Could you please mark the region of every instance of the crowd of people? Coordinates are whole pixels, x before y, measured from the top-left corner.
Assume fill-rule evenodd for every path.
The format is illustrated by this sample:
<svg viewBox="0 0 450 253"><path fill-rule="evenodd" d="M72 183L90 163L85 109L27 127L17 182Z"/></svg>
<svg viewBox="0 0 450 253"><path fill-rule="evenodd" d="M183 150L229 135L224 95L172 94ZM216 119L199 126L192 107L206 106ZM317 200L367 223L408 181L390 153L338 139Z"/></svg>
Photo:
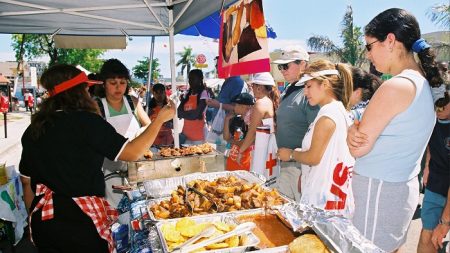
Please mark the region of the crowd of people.
<svg viewBox="0 0 450 253"><path fill-rule="evenodd" d="M321 59L311 62L308 53L299 45L283 47L280 57L274 61L287 83L281 95L271 74L267 72L251 74L247 81L238 76L227 78L217 97L205 85L203 72L197 68L188 73L189 89L179 97L179 105L175 104L169 99L164 84L154 84L151 89L152 99L143 105L145 89L133 96L129 95L130 71L118 60L112 59L105 62L99 74L88 77L81 71L70 65L58 65L50 68L41 76L41 83L49 93L49 97L43 100L22 138L23 151L19 168L24 189L25 202L30 211L30 224L33 240L40 252L111 252L113 248L110 225L118 217L114 209L121 197L112 192L111 184L122 184L116 181L105 183L104 174L126 169L123 162L137 160L152 145L165 146L174 144L173 120L176 111L184 123L179 135L181 144L197 144L205 142L209 130L206 118L207 107L214 108L213 119L219 110L224 110L223 139L229 143L225 170L253 170L253 152L258 130L264 125L275 136L278 149L277 156L281 161L277 187L280 192L298 202L335 212L348 218L363 235L381 249L390 252L400 252L405 241L408 228L419 201L419 171L424 170L425 195L422 208L423 227L417 252L434 252L443 247L443 239L450 230L450 151L449 142L450 110L448 65L436 63L432 47L421 38L419 25L414 16L405 10L394 8L380 13L365 26L366 55L377 71L393 76L385 82L376 75L344 63L336 63Z"/></svg>

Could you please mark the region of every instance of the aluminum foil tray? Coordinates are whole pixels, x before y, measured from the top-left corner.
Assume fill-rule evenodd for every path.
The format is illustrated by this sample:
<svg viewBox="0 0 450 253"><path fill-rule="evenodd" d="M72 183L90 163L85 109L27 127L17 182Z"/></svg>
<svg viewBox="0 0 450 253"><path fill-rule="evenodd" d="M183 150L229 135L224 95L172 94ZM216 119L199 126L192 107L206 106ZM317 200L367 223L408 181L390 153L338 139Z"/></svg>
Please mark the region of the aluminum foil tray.
<svg viewBox="0 0 450 253"><path fill-rule="evenodd" d="M245 252L247 248L252 247L256 245L260 242L259 238L251 232L246 232L247 240L246 245L241 246L232 248L228 248L215 250L210 250L206 252L210 253L238 253ZM216 215L189 217L193 220L198 223L207 222L212 222L221 221L230 224L237 225L236 220L232 216L225 214L214 214ZM169 223L175 223L180 219L172 219L174 220L169 220L159 223L155 225L158 235L160 242L161 247L163 252L169 252L167 243L164 237L161 229L164 224Z"/></svg>
<svg viewBox="0 0 450 253"><path fill-rule="evenodd" d="M151 206L160 202L164 200L168 200L172 197L165 197L161 198L148 200L147 205L147 211L149 215L149 220L146 221L148 222L155 223L175 220L179 218L163 219L156 218L150 208ZM193 217L208 217L213 216L219 214L226 214L241 215L246 214L249 212L262 212L265 210L262 208L257 208L253 209L249 209L233 211L230 212L214 213L204 215L200 215L192 216ZM287 198L280 194L280 195L287 203L285 205L291 202L291 200ZM283 206L283 205L281 206L275 206L271 208L279 208ZM267 189L269 188L264 188Z"/></svg>
<svg viewBox="0 0 450 253"><path fill-rule="evenodd" d="M257 174L241 170L243 171L224 171L218 172L200 173L194 173L182 176L168 178L156 179L143 182L144 191L143 194L150 198L159 198L163 197L170 196L172 191L176 190L179 185L183 186L187 183L193 180L200 179L212 181L220 177L235 176L241 179L250 183L262 184L267 180L262 176Z"/></svg>

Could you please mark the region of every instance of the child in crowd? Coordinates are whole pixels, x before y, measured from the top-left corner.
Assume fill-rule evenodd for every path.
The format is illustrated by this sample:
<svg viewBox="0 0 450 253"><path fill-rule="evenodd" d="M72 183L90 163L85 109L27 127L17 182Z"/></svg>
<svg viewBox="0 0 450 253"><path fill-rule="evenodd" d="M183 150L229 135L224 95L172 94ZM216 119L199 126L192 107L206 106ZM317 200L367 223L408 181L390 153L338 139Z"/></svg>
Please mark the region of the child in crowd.
<svg viewBox="0 0 450 253"><path fill-rule="evenodd" d="M166 90L164 85L160 83L155 83L152 87L151 91L153 96L149 103L148 113L151 121L153 121L157 116L159 112L164 106L168 104L168 99L166 95ZM154 142L154 145L161 145L165 146L173 144L174 140L172 132L173 126L173 120L164 123L159 132Z"/></svg>
<svg viewBox="0 0 450 253"><path fill-rule="evenodd" d="M234 100L234 113L230 113L225 117L224 124L223 136L224 140L230 144L231 150L233 150L239 147L238 145L245 137L247 133L250 122L250 113L253 106L255 102L254 98L251 94L247 93L240 93ZM240 162L236 162L236 152L229 152L235 155L227 157L226 164L226 170L250 170L251 154L251 148L247 148L242 154Z"/></svg>

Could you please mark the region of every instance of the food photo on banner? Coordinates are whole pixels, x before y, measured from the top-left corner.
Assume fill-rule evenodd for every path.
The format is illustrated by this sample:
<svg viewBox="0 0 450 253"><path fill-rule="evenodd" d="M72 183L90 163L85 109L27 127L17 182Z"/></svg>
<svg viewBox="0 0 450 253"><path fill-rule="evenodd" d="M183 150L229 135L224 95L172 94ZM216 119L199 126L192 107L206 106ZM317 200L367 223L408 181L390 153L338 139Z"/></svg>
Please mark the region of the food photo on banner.
<svg viewBox="0 0 450 253"><path fill-rule="evenodd" d="M270 71L270 61L268 49L268 39L263 10L262 0L241 0L225 9L222 12L221 30L219 44L219 51L218 72L220 78L226 78L233 76L262 72L266 72Z"/></svg>

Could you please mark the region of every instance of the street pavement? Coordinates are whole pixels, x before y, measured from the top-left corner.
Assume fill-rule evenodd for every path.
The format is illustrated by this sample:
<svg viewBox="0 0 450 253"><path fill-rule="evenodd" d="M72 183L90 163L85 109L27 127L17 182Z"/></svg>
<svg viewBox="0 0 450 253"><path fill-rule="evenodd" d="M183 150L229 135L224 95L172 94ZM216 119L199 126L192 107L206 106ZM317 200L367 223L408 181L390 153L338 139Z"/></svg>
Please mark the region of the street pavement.
<svg viewBox="0 0 450 253"><path fill-rule="evenodd" d="M22 148L20 140L23 133L30 123L30 113L24 111L22 107L20 112L8 113L7 129L8 135L6 139L4 135L4 123L2 115L0 118L0 160L6 161L8 166L13 165L18 169ZM415 219L411 223L404 252L411 253L416 252L418 242L422 225L420 219ZM20 253L32 253L36 252L28 243L21 241L18 246L16 246L15 252ZM224 167L224 160L219 158L216 161L214 168L209 168L209 171L215 171Z"/></svg>

